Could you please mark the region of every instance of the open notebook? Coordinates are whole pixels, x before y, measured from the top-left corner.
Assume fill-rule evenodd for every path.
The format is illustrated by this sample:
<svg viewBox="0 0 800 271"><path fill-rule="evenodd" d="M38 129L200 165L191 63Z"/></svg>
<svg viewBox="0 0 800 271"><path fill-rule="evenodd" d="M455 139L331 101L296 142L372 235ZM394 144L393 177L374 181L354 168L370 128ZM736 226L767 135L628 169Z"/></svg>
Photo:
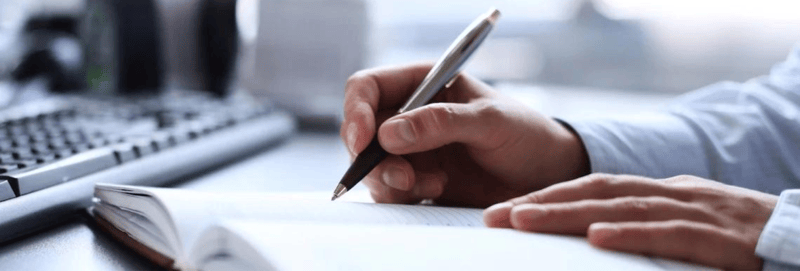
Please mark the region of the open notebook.
<svg viewBox="0 0 800 271"><path fill-rule="evenodd" d="M533 267L548 270L700 270L704 268L676 262L602 250L591 247L583 238L520 232L512 230L484 228L481 209L382 204L355 202L331 202L321 193L319 198L299 197L295 194L233 193L216 193L171 189L97 184L92 212L99 225L125 244L164 267L182 270L492 270Z"/></svg>

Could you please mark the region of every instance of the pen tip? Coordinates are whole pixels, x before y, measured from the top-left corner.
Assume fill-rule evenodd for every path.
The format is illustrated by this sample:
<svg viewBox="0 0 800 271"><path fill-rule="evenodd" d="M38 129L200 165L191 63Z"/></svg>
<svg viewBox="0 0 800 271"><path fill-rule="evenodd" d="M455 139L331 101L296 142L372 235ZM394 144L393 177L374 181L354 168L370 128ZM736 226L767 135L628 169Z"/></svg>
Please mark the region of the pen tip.
<svg viewBox="0 0 800 271"><path fill-rule="evenodd" d="M333 201L338 198L345 194L347 192L347 188L343 185L342 184L338 184L334 192L333 191L333 196L331 200L332 201Z"/></svg>

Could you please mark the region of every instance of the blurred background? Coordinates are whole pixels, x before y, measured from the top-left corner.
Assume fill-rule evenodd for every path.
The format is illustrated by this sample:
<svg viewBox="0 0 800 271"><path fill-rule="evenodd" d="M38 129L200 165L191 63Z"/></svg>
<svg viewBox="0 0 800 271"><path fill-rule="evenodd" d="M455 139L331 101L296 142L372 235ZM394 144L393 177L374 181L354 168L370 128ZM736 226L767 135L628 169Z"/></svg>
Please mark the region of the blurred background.
<svg viewBox="0 0 800 271"><path fill-rule="evenodd" d="M672 96L723 80L741 81L767 73L772 65L782 60L800 38L800 2L775 0L748 1L690 0L651 1L621 0L501 0L494 1L431 0L241 0L237 1L155 0L164 70L163 88L209 89L199 52L206 48L194 44L199 6L204 2L218 2L235 6L237 47L232 51L235 58L225 89L244 89L261 99L276 103L311 124L323 126L339 119L344 82L350 74L361 68L437 59L458 34L477 16L493 5L504 13L495 31L468 64L466 70L476 76L546 112L556 115L582 114L598 110L619 110L620 106L645 108L660 104ZM10 99L3 90L11 86L13 72L32 46L41 46L25 32L30 30L29 18L50 16L85 17L92 2L122 2L126 1L44 0L36 1L0 0L0 102ZM88 47L79 32L76 39L51 42L62 62L80 61L104 43L93 43ZM598 103L606 107L586 107Z"/></svg>

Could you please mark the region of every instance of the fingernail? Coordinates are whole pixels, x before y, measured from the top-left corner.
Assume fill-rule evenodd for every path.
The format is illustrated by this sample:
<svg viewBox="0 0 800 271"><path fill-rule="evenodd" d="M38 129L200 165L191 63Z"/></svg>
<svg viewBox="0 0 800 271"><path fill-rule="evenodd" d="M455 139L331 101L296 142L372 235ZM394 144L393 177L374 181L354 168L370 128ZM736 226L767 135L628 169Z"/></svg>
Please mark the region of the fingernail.
<svg viewBox="0 0 800 271"><path fill-rule="evenodd" d="M509 202L503 202L491 206L483 211L484 217L484 222L488 227L505 228L510 228L511 226L509 219L511 209L513 208L513 204Z"/></svg>
<svg viewBox="0 0 800 271"><path fill-rule="evenodd" d="M494 212L498 211L503 210L506 212L510 212L514 205L512 203L508 202L504 202L496 204L495 204L486 209L485 212Z"/></svg>
<svg viewBox="0 0 800 271"><path fill-rule="evenodd" d="M394 140L389 140L387 143L393 147L397 147L398 148L407 146L414 143L416 140L416 136L411 125L409 121L404 119L397 119L389 122L385 124L387 128L394 137Z"/></svg>
<svg viewBox="0 0 800 271"><path fill-rule="evenodd" d="M355 122L351 122L348 126L346 133L347 133L347 147L350 153L354 155L355 155L355 151L354 151L357 134L357 127Z"/></svg>
<svg viewBox="0 0 800 271"><path fill-rule="evenodd" d="M511 210L511 222L514 226L516 228L532 229L534 224L541 218L546 215L546 211L543 207L533 204L515 205Z"/></svg>
<svg viewBox="0 0 800 271"><path fill-rule="evenodd" d="M383 182L387 185L396 189L407 191L408 189L408 182L407 177L404 171L399 168L395 167L389 167L383 171L382 176Z"/></svg>

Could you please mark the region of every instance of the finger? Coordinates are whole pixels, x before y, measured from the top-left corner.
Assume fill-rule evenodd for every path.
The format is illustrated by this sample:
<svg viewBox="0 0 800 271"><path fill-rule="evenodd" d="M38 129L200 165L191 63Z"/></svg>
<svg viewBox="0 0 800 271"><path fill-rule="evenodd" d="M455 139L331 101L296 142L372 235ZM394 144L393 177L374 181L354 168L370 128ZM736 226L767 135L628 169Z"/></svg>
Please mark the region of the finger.
<svg viewBox="0 0 800 271"><path fill-rule="evenodd" d="M345 144L352 160L354 159L356 155L363 151L372 140L375 135L375 128L384 122L395 114L396 110L392 109L387 110L382 110L373 115L363 115L365 118L352 119L349 121L343 121L340 130L340 137Z"/></svg>
<svg viewBox="0 0 800 271"><path fill-rule="evenodd" d="M389 155L365 177L366 181L381 185L390 187L400 191L409 192L414 186L415 173L410 163L403 158L395 155Z"/></svg>
<svg viewBox="0 0 800 271"><path fill-rule="evenodd" d="M496 138L503 115L502 109L497 108L497 105L486 102L476 102L467 104L443 103L430 104L388 119L379 129L378 134L381 145L390 153L399 154L406 154L426 151L438 148L445 145L457 142L466 144L479 149L491 149L499 147L504 141Z"/></svg>
<svg viewBox="0 0 800 271"><path fill-rule="evenodd" d="M384 184L380 184L376 187L371 187L370 190L374 199L379 203L399 203L408 204L421 202L421 200L438 198L443 192L443 188L447 181L447 175L440 173L423 173L417 172L416 175L415 185L410 191L397 189Z"/></svg>
<svg viewBox="0 0 800 271"><path fill-rule="evenodd" d="M755 245L748 242L745 238L734 233L711 225L681 220L662 222L595 223L589 228L587 236L590 243L599 247L614 250L684 260L727 269L748 270L760 270L762 261L754 255Z"/></svg>
<svg viewBox="0 0 800 271"><path fill-rule="evenodd" d="M412 190L414 196L421 199L430 199L439 197L444 189L448 179L448 175L441 167L440 159L435 151L429 151L425 152L421 152L402 156L410 162L415 172L415 184Z"/></svg>
<svg viewBox="0 0 800 271"><path fill-rule="evenodd" d="M374 200L379 203L413 203L418 202L412 195L411 189L413 188L416 176L414 171L410 163L401 157L393 155L390 155L366 176L363 182L369 189Z"/></svg>
<svg viewBox="0 0 800 271"><path fill-rule="evenodd" d="M513 206L509 215L510 223L514 228L527 231L552 233L575 234L585 235L590 225L597 222L651 221L663 221L680 219L713 224L719 224L718 218L713 214L708 212L696 205L662 197L623 197L603 200L583 200L574 202L539 204L525 204Z"/></svg>
<svg viewBox="0 0 800 271"><path fill-rule="evenodd" d="M345 116L349 113L347 110L349 104L366 103L375 111L381 108L397 107L406 100L419 85L431 68L431 63L418 63L409 65L373 68L360 71L352 75L347 81L345 88Z"/></svg>
<svg viewBox="0 0 800 271"><path fill-rule="evenodd" d="M377 125L375 114L384 108L392 107L405 99L422 80L430 68L429 64L417 64L413 65L371 69L358 72L349 78L345 87L344 118L341 131L341 136L351 153L357 153L366 147L375 133Z"/></svg>
<svg viewBox="0 0 800 271"><path fill-rule="evenodd" d="M498 204L493 205L483 211L483 219L484 223L487 227L502 228L511 228L513 227L510 221L510 217L511 211L514 206L511 202L503 202Z"/></svg>
<svg viewBox="0 0 800 271"><path fill-rule="evenodd" d="M556 184L541 190L516 198L509 200L512 204L517 205L528 203L551 203L576 201L584 199L605 199L629 196L645 197L652 196L659 196L671 198L683 201L690 201L691 195L675 187L647 178L637 176L625 175L592 174L575 180Z"/></svg>
<svg viewBox="0 0 800 271"><path fill-rule="evenodd" d="M448 179L446 172L439 170L431 172L421 172L419 171L415 172L416 176L415 184L412 190L412 196L416 199L435 199L442 195L443 191Z"/></svg>

